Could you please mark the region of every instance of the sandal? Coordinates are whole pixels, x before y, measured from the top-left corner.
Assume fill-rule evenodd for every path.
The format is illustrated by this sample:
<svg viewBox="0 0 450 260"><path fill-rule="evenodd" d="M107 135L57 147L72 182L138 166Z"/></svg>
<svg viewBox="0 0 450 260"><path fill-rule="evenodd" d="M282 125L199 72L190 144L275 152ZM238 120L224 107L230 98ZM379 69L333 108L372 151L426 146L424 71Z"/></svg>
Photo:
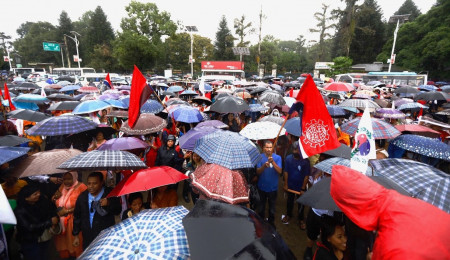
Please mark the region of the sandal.
<svg viewBox="0 0 450 260"><path fill-rule="evenodd" d="M283 224L289 224L289 220L290 220L289 216L284 216L281 221Z"/></svg>

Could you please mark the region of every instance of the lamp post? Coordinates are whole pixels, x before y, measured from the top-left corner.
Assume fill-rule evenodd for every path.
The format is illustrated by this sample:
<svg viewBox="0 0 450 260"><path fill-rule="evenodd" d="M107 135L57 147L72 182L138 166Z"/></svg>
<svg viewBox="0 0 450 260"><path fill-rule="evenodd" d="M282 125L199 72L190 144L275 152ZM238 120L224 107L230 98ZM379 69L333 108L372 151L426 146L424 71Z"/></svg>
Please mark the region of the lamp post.
<svg viewBox="0 0 450 260"><path fill-rule="evenodd" d="M81 68L80 64L79 49L78 50L79 43L79 39L78 41L77 36L81 36L80 34L75 31L71 31L70 33L71 33L75 36L73 37L72 37L68 35L64 34L64 35L68 37L74 41L76 45L77 56L78 60L77 59L78 63L78 67Z"/></svg>
<svg viewBox="0 0 450 260"><path fill-rule="evenodd" d="M193 65L194 61L193 54L193 32L197 32L198 30L196 26L186 26L187 31L189 31L191 40L190 54L190 58L189 61L191 64L191 75L192 79L194 78L193 71Z"/></svg>
<svg viewBox="0 0 450 260"><path fill-rule="evenodd" d="M397 37L397 34L399 29L400 23L402 23L406 21L408 21L410 14L406 14L404 15L394 15L389 18L389 23L392 23L397 22L395 31L394 32L394 37L392 49L390 58L388 61L389 65L388 72L391 72L391 67L395 60L394 55L395 46Z"/></svg>

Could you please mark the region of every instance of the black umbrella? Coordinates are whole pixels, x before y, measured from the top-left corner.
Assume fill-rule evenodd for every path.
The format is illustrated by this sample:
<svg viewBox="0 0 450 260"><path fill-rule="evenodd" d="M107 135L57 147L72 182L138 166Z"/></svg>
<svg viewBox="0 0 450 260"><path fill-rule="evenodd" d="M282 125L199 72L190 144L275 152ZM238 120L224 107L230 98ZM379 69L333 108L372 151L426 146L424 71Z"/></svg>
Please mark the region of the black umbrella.
<svg viewBox="0 0 450 260"><path fill-rule="evenodd" d="M218 93L215 97L216 100L220 98L227 97L227 96L231 96L231 94L229 93L224 92L222 93Z"/></svg>
<svg viewBox="0 0 450 260"><path fill-rule="evenodd" d="M261 93L269 89L265 88L266 87L257 87L253 89L253 90L249 93L253 95L256 94Z"/></svg>
<svg viewBox="0 0 450 260"><path fill-rule="evenodd" d="M168 91L165 91L161 94L163 95L174 96L176 95L172 92Z"/></svg>
<svg viewBox="0 0 450 260"><path fill-rule="evenodd" d="M68 95L63 94L59 94L55 93L56 94L52 94L48 96L47 97L47 98L53 101L73 101L74 99L74 98Z"/></svg>
<svg viewBox="0 0 450 260"><path fill-rule="evenodd" d="M304 193L297 201L299 203L310 206L317 209L323 209L335 211L341 211L334 201L330 194L331 178L325 178L321 180L317 183L313 185L311 189ZM395 190L401 194L407 196L412 196L407 191L397 184L389 179L385 177L381 176L369 176L372 180L385 187L385 188Z"/></svg>
<svg viewBox="0 0 450 260"><path fill-rule="evenodd" d="M67 81L73 83L75 82L75 78L74 77L66 76L61 76L57 79L60 81Z"/></svg>
<svg viewBox="0 0 450 260"><path fill-rule="evenodd" d="M40 89L40 88L37 84L29 82L24 82L22 83L18 86L24 89Z"/></svg>
<svg viewBox="0 0 450 260"><path fill-rule="evenodd" d="M49 111L64 110L72 110L76 108L81 102L77 101L61 101L63 102L58 102L54 104L51 105L48 109Z"/></svg>
<svg viewBox="0 0 450 260"><path fill-rule="evenodd" d="M48 88L44 88L44 91L46 95L50 95L56 93L60 92L59 91L58 89ZM31 92L32 94L36 94L40 95L41 93L41 89L36 89Z"/></svg>
<svg viewBox="0 0 450 260"><path fill-rule="evenodd" d="M415 94L421 92L416 88L408 86L402 86L404 87L400 87L394 90L394 93L398 93L411 94Z"/></svg>
<svg viewBox="0 0 450 260"><path fill-rule="evenodd" d="M240 98L233 96L229 96L221 98L220 98L215 101L210 107L210 111L214 111L220 113L240 113L246 110L249 110L250 108L246 101Z"/></svg>
<svg viewBox="0 0 450 260"><path fill-rule="evenodd" d="M8 135L0 137L0 146L8 146L10 147L20 145L24 143L31 142L31 140L26 138L24 138L14 135Z"/></svg>
<svg viewBox="0 0 450 260"><path fill-rule="evenodd" d="M450 100L450 95L445 93L436 91L431 91L433 92L425 92L418 94L415 98L415 100L424 100L428 101L439 100L446 101Z"/></svg>
<svg viewBox="0 0 450 260"><path fill-rule="evenodd" d="M211 200L198 200L194 207L182 220L188 241L190 254L192 259L295 259L295 257L281 237L272 226L265 222L254 212L248 208L229 204Z"/></svg>
<svg viewBox="0 0 450 260"><path fill-rule="evenodd" d="M7 115L12 118L25 120L35 122L39 122L46 119L50 118L51 116L44 113L26 109L19 109L9 112Z"/></svg>
<svg viewBox="0 0 450 260"><path fill-rule="evenodd" d="M338 157L349 159L351 158L351 148L343 144L341 144L338 148L324 152L325 154L333 156Z"/></svg>

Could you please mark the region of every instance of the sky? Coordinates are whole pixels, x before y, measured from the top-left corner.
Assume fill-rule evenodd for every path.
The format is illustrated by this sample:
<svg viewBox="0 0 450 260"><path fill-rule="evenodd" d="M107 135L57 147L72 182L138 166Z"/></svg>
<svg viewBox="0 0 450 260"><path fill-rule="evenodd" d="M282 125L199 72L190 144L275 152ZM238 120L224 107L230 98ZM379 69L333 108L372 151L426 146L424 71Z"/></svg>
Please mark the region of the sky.
<svg viewBox="0 0 450 260"><path fill-rule="evenodd" d="M322 3L330 6L329 10L339 7L345 7L344 1L334 0L229 0L161 0L147 1L143 0L139 2L151 2L156 4L160 11L165 11L169 13L173 21L179 21L184 25L195 25L198 29L197 34L214 40L221 17L225 15L230 29L234 34L233 23L234 19L245 15L247 21L251 22L255 28L259 28L259 14L261 9L266 18L262 22L262 36L271 35L280 40L295 40L299 35L303 35L308 41L318 40L318 33L310 33L309 29L314 28L317 23L313 16L315 12L320 12ZM44 21L57 25L60 13L65 10L73 21L78 20L85 11L93 10L98 6L102 7L115 31L120 31L120 21L126 14L125 7L132 1L126 0L49 0L42 1L27 0L8 1L8 11L2 13L2 20L0 27L0 32L10 35L13 39L18 37L16 31L19 26L27 21L33 22ZM402 4L405 0L376 0L383 13L383 18L387 20ZM425 14L436 1L432 0L414 0L420 11ZM248 38L254 45L259 40L256 32ZM356 2L361 4L363 0Z"/></svg>

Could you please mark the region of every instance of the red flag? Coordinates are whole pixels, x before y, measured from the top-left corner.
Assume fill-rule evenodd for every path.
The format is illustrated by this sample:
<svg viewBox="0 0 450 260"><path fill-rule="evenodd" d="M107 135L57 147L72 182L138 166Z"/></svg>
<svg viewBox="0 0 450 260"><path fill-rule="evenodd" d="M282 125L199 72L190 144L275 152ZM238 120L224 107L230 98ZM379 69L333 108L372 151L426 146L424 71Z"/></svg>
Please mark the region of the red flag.
<svg viewBox="0 0 450 260"><path fill-rule="evenodd" d="M8 88L6 82L4 85L4 99L7 99L9 102L9 106L11 111L16 110L16 109L11 100L11 99Z"/></svg>
<svg viewBox="0 0 450 260"><path fill-rule="evenodd" d="M147 85L147 81L135 64L132 78L131 89L129 106L128 115L129 116L128 121L130 128L133 128L139 116L141 107L152 93L153 93L153 89Z"/></svg>
<svg viewBox="0 0 450 260"><path fill-rule="evenodd" d="M302 86L296 100L303 103L303 110L301 124L302 135L299 140L300 151L303 157L304 158L330 150L334 149L340 146L334 126L333 121L326 107L322 97L314 82L312 77L309 74Z"/></svg>
<svg viewBox="0 0 450 260"><path fill-rule="evenodd" d="M294 96L293 89L292 87L289 92L289 97L293 97Z"/></svg>
<svg viewBox="0 0 450 260"><path fill-rule="evenodd" d="M110 77L109 73L107 73L107 75L105 79L108 83L110 88L114 88L113 87Z"/></svg>

